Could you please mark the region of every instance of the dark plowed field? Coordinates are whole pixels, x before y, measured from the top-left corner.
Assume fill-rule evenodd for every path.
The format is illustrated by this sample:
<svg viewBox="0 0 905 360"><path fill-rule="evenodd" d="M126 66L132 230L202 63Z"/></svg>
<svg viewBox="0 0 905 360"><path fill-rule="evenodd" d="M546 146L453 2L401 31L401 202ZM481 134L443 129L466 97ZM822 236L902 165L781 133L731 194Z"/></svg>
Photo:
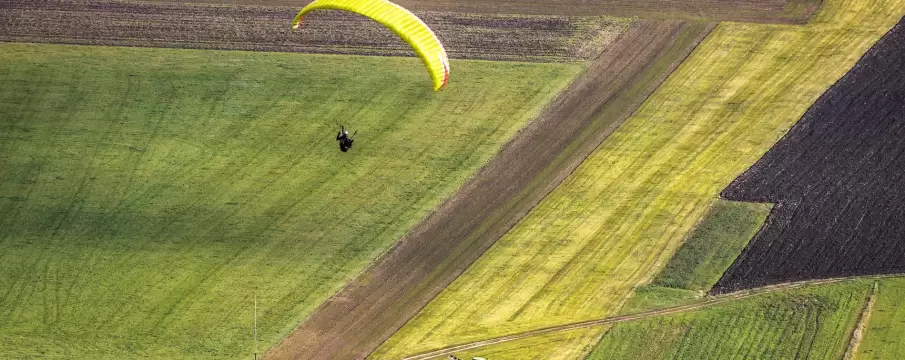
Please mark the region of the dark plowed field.
<svg viewBox="0 0 905 360"><path fill-rule="evenodd" d="M430 11L476 13L553 15L562 16L584 16L605 15L631 17L635 16L658 19L682 19L714 21L732 21L774 23L805 23L820 5L821 0L396 0L395 2L414 11ZM189 0L198 3L300 6L309 2L294 0ZM180 2L186 0L154 0L169 2Z"/></svg>
<svg viewBox="0 0 905 360"><path fill-rule="evenodd" d="M415 228L374 265L316 311L282 343L267 354L268 359L363 359L402 326L457 277L570 173L651 94L713 28L711 24L676 21L636 21L591 64L589 69L497 154L495 158L449 200Z"/></svg>
<svg viewBox="0 0 905 360"><path fill-rule="evenodd" d="M779 143L752 167L725 189L722 196L731 200L779 203L764 226L711 291L717 293L788 281L845 276L905 272L905 18L864 56L851 71L825 93Z"/></svg>
<svg viewBox="0 0 905 360"><path fill-rule="evenodd" d="M104 45L299 52L342 54L391 55L415 56L408 45L378 23L352 13L336 11L322 11L311 14L301 29L291 30L291 23L299 7L239 6L121 1L83 0L2 0L0 4L0 41ZM436 31L452 58L533 61L557 61L592 58L625 27L599 17L585 17L581 18L458 14L422 12L418 15Z"/></svg>

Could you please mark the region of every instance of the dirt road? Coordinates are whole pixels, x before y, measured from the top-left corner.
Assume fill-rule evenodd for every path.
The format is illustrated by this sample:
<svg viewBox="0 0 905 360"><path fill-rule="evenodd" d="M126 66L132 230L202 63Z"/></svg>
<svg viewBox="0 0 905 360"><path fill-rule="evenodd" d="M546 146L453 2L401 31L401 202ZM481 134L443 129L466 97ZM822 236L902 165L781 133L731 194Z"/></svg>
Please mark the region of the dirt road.
<svg viewBox="0 0 905 360"><path fill-rule="evenodd" d="M650 95L712 29L714 25L679 21L636 21L599 56L581 76L531 123L519 133L480 171L453 196L417 226L374 265L318 309L285 340L265 355L272 359L363 359L402 326L469 266L567 176Z"/></svg>

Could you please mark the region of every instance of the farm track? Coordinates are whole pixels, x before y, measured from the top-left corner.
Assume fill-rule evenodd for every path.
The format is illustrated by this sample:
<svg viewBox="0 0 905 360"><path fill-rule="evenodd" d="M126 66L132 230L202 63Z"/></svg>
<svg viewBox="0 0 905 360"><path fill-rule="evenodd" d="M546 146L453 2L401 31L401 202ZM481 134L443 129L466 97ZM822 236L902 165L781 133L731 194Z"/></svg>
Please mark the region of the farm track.
<svg viewBox="0 0 905 360"><path fill-rule="evenodd" d="M713 28L713 24L678 21L636 21L591 64L589 69L516 136L480 171L454 195L416 227L370 268L318 309L279 345L265 355L270 358L340 359L365 357L393 334L456 278L564 179L651 94Z"/></svg>
<svg viewBox="0 0 905 360"><path fill-rule="evenodd" d="M902 182L905 166L905 71L900 60L905 56L905 17L867 52L849 72L824 93L785 136L765 155L724 190L722 197L737 201L778 203L762 228L710 292L719 293L783 282L833 277L905 272L905 244L901 240L905 234L905 187Z"/></svg>
<svg viewBox="0 0 905 360"><path fill-rule="evenodd" d="M668 260L714 200L716 194L765 153L835 81L844 75L871 46L901 18L902 0L879 2L839 0L830 2L808 26L765 26L723 22L629 119L620 126L582 166L416 316L373 354L374 358L398 358L439 348L562 324L603 318L627 304L626 300L640 285L648 283ZM568 348L585 347L584 340L574 338L513 352L527 358L551 358ZM522 342L504 344L501 348L516 349Z"/></svg>
<svg viewBox="0 0 905 360"><path fill-rule="evenodd" d="M592 0L561 0L556 2L556 6L551 6L549 1L539 0L397 0L395 2L414 11L433 11L446 12L578 16L604 15L632 17L636 16L657 19L670 19L772 23L785 23L802 24L806 22L820 5L821 0ZM300 6L301 2L290 0L191 0L200 3L260 5L279 6ZM179 2L184 0L154 0L166 2Z"/></svg>
<svg viewBox="0 0 905 360"><path fill-rule="evenodd" d="M857 277L847 277L811 280L770 285L764 287L711 296L706 300L701 302L633 314L609 317L601 319L579 322L525 332L448 347L403 358L403 360L425 360L454 354L454 353L497 344L533 337L569 331L579 329L627 322L696 310L774 292L783 291L800 287L830 284L860 279L878 279L904 276L900 274L886 274L880 275ZM872 291L871 297L875 296Z"/></svg>
<svg viewBox="0 0 905 360"><path fill-rule="evenodd" d="M860 314L859 314L855 329L852 332L849 339L849 343L843 356L843 360L850 360L855 358L862 340L867 329L869 320L878 295L879 283L875 282L867 298Z"/></svg>
<svg viewBox="0 0 905 360"><path fill-rule="evenodd" d="M394 56L415 56L409 46L381 25L364 17L345 12L329 11L313 13L299 30L291 30L290 25L298 7L240 5L232 6L131 1L91 0L7 0L0 3L0 41L123 46L231 50L267 51ZM517 15L460 14L429 12L418 12L423 20L433 28L446 45L450 57L461 59L507 60L538 62L554 62L592 59L625 28L628 20L598 17L544 17Z"/></svg>

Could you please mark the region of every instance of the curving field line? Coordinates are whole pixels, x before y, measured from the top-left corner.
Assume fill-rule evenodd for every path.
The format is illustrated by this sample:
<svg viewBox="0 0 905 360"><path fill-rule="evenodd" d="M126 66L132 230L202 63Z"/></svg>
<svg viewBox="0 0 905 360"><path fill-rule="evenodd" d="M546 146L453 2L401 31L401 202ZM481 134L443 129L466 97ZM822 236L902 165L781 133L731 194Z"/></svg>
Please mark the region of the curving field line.
<svg viewBox="0 0 905 360"><path fill-rule="evenodd" d="M800 281L777 284L754 289L712 296L701 302L666 308L633 314L608 317L600 319L578 322L540 329L462 344L405 357L401 360L426 360L441 356L451 355L457 352L533 337L579 329L626 322L696 310L728 302L735 301L769 293L807 286L830 284L859 279L878 279L905 276L905 274L884 274L882 275L845 277Z"/></svg>

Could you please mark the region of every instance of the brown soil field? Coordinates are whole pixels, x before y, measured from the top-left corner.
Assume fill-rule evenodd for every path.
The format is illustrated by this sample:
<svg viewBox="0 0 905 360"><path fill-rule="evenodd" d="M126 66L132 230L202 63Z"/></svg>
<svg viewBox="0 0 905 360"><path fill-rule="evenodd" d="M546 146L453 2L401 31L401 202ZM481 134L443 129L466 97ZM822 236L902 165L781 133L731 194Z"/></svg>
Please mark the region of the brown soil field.
<svg viewBox="0 0 905 360"><path fill-rule="evenodd" d="M624 17L638 17L658 19L679 19L690 20L755 22L768 23L806 23L820 5L821 0L394 0L400 5L414 11L426 11L478 13L548 15L567 16L585 16L606 15ZM286 6L302 7L309 1L283 0L188 0L201 3ZM185 0L155 0L153 1L180 2Z"/></svg>
<svg viewBox="0 0 905 360"><path fill-rule="evenodd" d="M591 63L590 68L517 135L480 171L454 195L416 227L371 267L312 314L282 343L268 352L265 357L276 359L356 359L365 357L387 339L457 277L569 174L650 95L712 29L713 24L679 21L636 21Z"/></svg>
<svg viewBox="0 0 905 360"><path fill-rule="evenodd" d="M710 291L718 293L782 282L832 277L897 273L905 273L905 182L905 68L902 61L905 56L905 17L870 49L851 70L822 95L792 128L759 160L723 190L721 196L730 200L777 204L761 229Z"/></svg>
<svg viewBox="0 0 905 360"><path fill-rule="evenodd" d="M313 12L299 30L291 30L291 21L299 9L291 7L242 5L235 6L128 1L84 0L0 0L0 41L102 45L269 51L396 56L415 56L409 46L393 33L374 21L352 13L337 11ZM627 20L599 17L548 17L516 15L487 15L422 12L418 15L434 29L446 46L451 57L463 59L510 60L542 62L592 59L625 28Z"/></svg>

